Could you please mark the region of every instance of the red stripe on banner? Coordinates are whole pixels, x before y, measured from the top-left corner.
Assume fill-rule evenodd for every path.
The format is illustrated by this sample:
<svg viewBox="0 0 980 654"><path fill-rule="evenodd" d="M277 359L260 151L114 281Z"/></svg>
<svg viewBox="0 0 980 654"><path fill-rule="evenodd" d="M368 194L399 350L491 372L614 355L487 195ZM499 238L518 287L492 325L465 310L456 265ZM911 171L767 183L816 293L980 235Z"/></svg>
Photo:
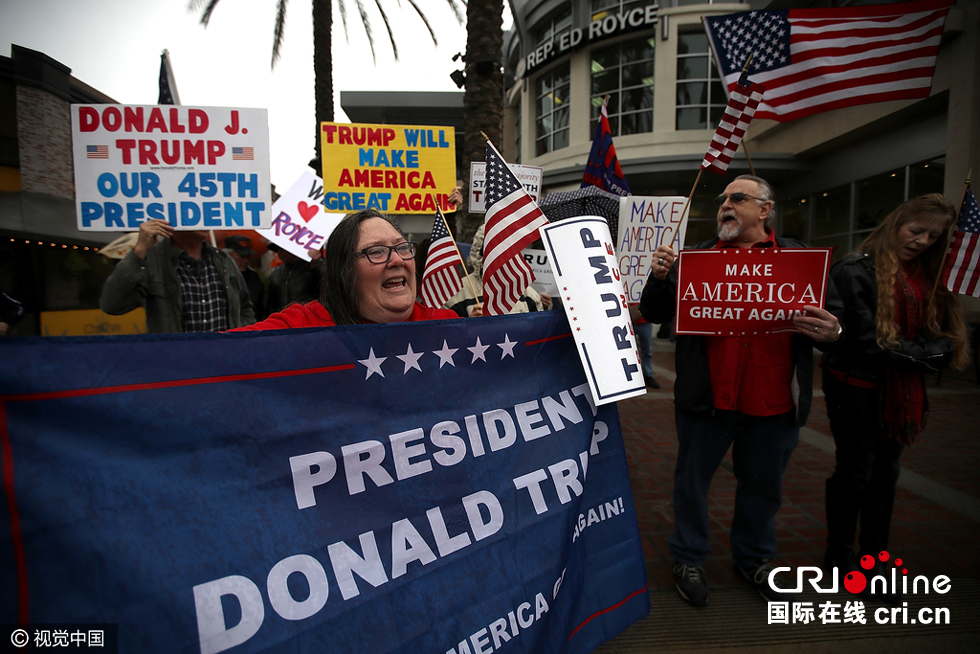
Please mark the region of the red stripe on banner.
<svg viewBox="0 0 980 654"><path fill-rule="evenodd" d="M0 396L0 403L14 401L30 401L84 397L96 395L169 388L238 381L287 377L355 369L355 364L342 364L342 365L305 369L209 377L104 387L45 392L28 394Z"/></svg>
<svg viewBox="0 0 980 654"><path fill-rule="evenodd" d="M632 593L616 604L593 614L575 628L570 635L568 639L570 641L573 636L584 626L593 619L599 616L612 611L618 608L624 604L629 600L639 594L646 592L648 588L648 584L642 588Z"/></svg>
<svg viewBox="0 0 980 654"><path fill-rule="evenodd" d="M16 501L14 483L14 470L12 446L7 426L5 402L0 401L0 457L2 457L2 473L4 492L10 517L10 526L13 551L18 583L18 622L23 625L29 623L29 588L28 584L26 558L21 529L21 525Z"/></svg>
<svg viewBox="0 0 980 654"><path fill-rule="evenodd" d="M911 59L926 58L935 58L939 48L927 47L913 53L908 52L886 55L864 60L858 63L840 64L811 67L793 74L782 75L767 81L767 90L773 91L785 86L801 82L809 82L814 79L847 75L846 79L853 77L859 77L863 70L891 64L900 64ZM925 71L930 71L926 76L931 77L935 65L918 67L908 70ZM768 96L767 103L772 99Z"/></svg>
<svg viewBox="0 0 980 654"><path fill-rule="evenodd" d="M566 338L572 336L571 332L559 335L531 341L525 343L526 346L530 346L539 344L555 340Z"/></svg>

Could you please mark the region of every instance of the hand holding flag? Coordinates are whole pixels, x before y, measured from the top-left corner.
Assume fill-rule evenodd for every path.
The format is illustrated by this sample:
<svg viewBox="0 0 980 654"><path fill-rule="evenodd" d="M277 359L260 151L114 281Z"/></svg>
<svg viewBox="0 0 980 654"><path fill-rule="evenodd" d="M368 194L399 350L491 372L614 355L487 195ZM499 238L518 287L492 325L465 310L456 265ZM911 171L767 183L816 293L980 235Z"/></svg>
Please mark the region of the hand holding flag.
<svg viewBox="0 0 980 654"><path fill-rule="evenodd" d="M508 313L518 301L524 291L534 280L533 272L522 256L522 250L538 238L538 229L549 223L541 210L529 195L492 144L487 139L486 160L486 227L485 232L483 282L485 298L484 312L488 315L503 315Z"/></svg>

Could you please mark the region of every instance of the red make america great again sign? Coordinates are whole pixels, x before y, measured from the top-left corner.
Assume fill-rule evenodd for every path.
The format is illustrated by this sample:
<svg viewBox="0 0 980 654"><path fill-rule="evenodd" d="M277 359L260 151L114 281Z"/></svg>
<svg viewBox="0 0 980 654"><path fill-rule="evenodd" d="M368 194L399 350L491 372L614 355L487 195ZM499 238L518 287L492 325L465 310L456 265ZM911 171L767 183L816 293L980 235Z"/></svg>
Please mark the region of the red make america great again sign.
<svg viewBox="0 0 980 654"><path fill-rule="evenodd" d="M681 251L678 261L678 282L675 332L680 334L721 335L725 336L793 331L792 316L803 313L805 304L823 308L832 248L783 249L777 248L746 249L738 248Z"/></svg>

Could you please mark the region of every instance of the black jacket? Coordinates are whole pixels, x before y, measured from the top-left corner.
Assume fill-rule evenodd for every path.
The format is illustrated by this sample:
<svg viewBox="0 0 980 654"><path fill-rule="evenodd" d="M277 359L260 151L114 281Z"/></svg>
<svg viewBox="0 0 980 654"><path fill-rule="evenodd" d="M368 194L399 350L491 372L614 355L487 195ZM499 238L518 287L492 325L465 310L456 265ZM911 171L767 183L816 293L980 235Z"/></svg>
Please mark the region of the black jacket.
<svg viewBox="0 0 980 654"><path fill-rule="evenodd" d="M675 365L677 375L674 388L675 404L681 409L692 412L705 413L714 411L714 406L706 344L703 336L678 334L676 338ZM678 265L673 265L665 279L659 281L651 274L641 296L640 309L645 320L654 323L673 322L676 306L677 274ZM792 342L792 353L795 363L796 387L792 390L797 412L797 426L803 426L807 420L812 401L813 359L812 349L814 340L800 335L794 335ZM828 285L824 307L840 319L843 309L831 279ZM776 246L782 248L802 248L807 246L801 242L777 236ZM719 242L716 238L695 245L692 249L711 249Z"/></svg>
<svg viewBox="0 0 980 654"><path fill-rule="evenodd" d="M920 336L911 341L901 340L897 349L883 349L878 346L875 319L877 307L877 285L874 258L868 254L856 253L847 256L833 266L830 275L841 297L844 307L843 323L844 331L837 347L825 353L822 365L859 379L876 383L881 382L883 373L887 370L922 373L938 372L954 354L949 338L930 339Z"/></svg>

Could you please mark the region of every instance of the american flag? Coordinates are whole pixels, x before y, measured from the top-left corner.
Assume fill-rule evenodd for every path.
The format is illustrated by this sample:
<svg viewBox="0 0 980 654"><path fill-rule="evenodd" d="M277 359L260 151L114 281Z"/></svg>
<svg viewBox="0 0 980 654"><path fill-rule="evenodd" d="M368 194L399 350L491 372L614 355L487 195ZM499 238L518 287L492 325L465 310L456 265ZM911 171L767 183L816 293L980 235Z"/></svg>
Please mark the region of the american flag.
<svg viewBox="0 0 980 654"><path fill-rule="evenodd" d="M246 146L247 147L232 147L232 160L250 161L254 159L254 148Z"/></svg>
<svg viewBox="0 0 980 654"><path fill-rule="evenodd" d="M944 274L944 283L950 291L980 298L980 249L977 244L980 239L980 208L972 191L968 188L965 196L956 231L948 252Z"/></svg>
<svg viewBox="0 0 980 654"><path fill-rule="evenodd" d="M158 105L180 105L180 100L176 85L168 50L164 50L161 54L161 62L159 78Z"/></svg>
<svg viewBox="0 0 980 654"><path fill-rule="evenodd" d="M508 313L534 279L533 273L520 252L538 237L538 229L549 223L543 214L491 143L487 140L486 159L486 209L483 281L485 300L484 313L488 315L503 315Z"/></svg>
<svg viewBox="0 0 980 654"><path fill-rule="evenodd" d="M424 269L420 293L424 304L432 308L442 307L446 302L462 289L462 282L454 267L460 260L452 235L447 229L443 215L438 205L431 235L431 240Z"/></svg>
<svg viewBox="0 0 980 654"><path fill-rule="evenodd" d="M108 159L108 145L86 145L86 158L91 159Z"/></svg>
<svg viewBox="0 0 980 654"><path fill-rule="evenodd" d="M754 113L767 87L755 83L748 79L747 75L743 74L731 92L728 104L714 136L706 152L701 168L708 168L720 174L724 174L740 144Z"/></svg>
<svg viewBox="0 0 980 654"><path fill-rule="evenodd" d="M837 108L885 101L928 97L946 14L956 0L923 0L902 4L774 11L752 11L704 18L704 23L727 88L733 90L748 55L753 55L748 73L767 89L766 101L760 104L756 117L784 122Z"/></svg>

